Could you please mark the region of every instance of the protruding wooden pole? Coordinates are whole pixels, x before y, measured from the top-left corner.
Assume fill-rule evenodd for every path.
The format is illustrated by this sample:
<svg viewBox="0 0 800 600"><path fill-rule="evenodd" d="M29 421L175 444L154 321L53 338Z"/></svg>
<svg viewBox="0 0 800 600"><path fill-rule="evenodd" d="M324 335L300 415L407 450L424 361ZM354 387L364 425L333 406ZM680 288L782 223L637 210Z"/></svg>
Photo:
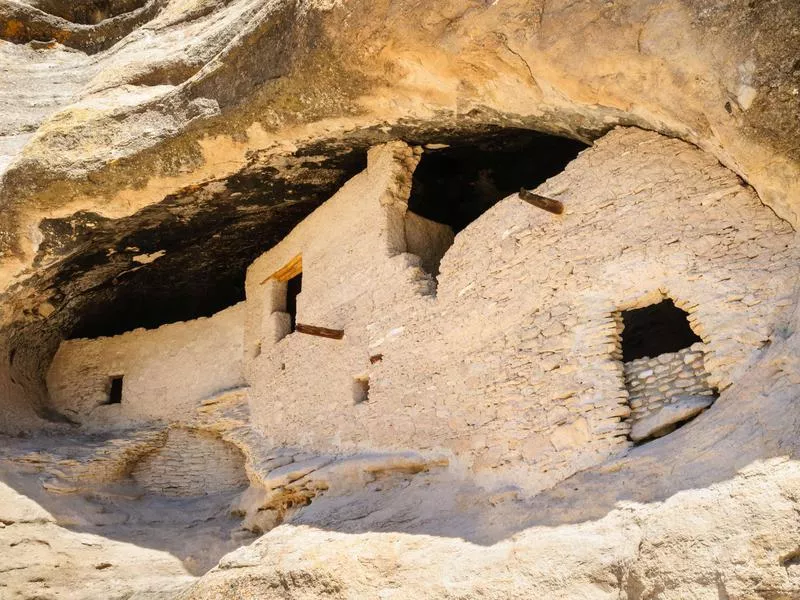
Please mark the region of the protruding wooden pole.
<svg viewBox="0 0 800 600"><path fill-rule="evenodd" d="M337 330L302 324L298 323L295 328L296 332L331 339L340 340L344 337L344 330Z"/></svg>
<svg viewBox="0 0 800 600"><path fill-rule="evenodd" d="M539 195L522 188L520 188L519 197L523 200L532 205L557 215L563 214L564 206L562 202Z"/></svg>

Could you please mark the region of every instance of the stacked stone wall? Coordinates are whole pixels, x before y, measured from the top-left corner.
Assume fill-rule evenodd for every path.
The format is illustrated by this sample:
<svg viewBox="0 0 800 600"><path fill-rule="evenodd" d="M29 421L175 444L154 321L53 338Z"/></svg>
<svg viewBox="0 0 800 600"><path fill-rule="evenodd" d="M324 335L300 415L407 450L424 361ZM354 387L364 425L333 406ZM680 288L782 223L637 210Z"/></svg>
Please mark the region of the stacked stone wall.
<svg viewBox="0 0 800 600"><path fill-rule="evenodd" d="M52 406L73 420L104 430L108 427L123 426L136 421L159 420L167 421L185 419L206 398L217 392L243 384L243 346L245 305L240 303L208 318L170 324L151 330L139 329L113 337L69 340L61 344L48 371L47 382ZM122 376L122 401L118 404L108 404L111 378Z"/></svg>
<svg viewBox="0 0 800 600"><path fill-rule="evenodd" d="M629 402L631 409L631 421L639 420L684 396L699 395L713 395L714 391L709 383L709 378L704 365L704 345L699 342L677 352L667 353L652 358L646 357L624 363L625 380L629 395Z"/></svg>
<svg viewBox="0 0 800 600"><path fill-rule="evenodd" d="M249 364L253 421L274 444L299 444L319 451L414 448L446 451L488 483L510 477L537 490L628 448L631 423L620 348L619 312L670 298L689 314L690 325L705 341L709 385L723 390L745 370L788 308L798 263L794 233L717 161L683 142L636 130L618 130L604 137L538 191L566 203L565 215L555 217L512 196L500 202L459 234L441 262L436 295L432 296L412 255L382 252L387 237L349 226L347 244L338 243L332 232L339 210L366 210L381 185L394 190L392 206L402 205L396 182L413 170L395 153L393 176L380 180L374 159L366 171L334 197L323 222L301 226L291 237L292 248L280 246L257 261L248 274L248 303L262 280L305 246L314 250L304 254L304 288L298 303L298 318L341 326L346 335L340 342L292 333ZM368 401L354 402L353 381L357 378L369 379ZM335 302L322 286L334 284Z"/></svg>
<svg viewBox="0 0 800 600"><path fill-rule="evenodd" d="M171 429L165 444L159 449L143 458L132 470L131 475L136 482L151 493L168 496L196 496L243 489L248 483L244 468L245 458L241 451L231 444L210 433L183 429Z"/></svg>

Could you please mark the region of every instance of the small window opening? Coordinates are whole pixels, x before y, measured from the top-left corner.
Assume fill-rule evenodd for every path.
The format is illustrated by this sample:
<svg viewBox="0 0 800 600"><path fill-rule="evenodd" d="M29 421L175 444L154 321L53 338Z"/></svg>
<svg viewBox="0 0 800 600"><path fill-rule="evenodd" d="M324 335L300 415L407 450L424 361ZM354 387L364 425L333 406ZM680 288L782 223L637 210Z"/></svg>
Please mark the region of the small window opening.
<svg viewBox="0 0 800 600"><path fill-rule="evenodd" d="M108 405L117 404L121 404L122 400L123 382L123 376L119 375L111 378L110 383L110 388L107 402L105 403Z"/></svg>
<svg viewBox="0 0 800 600"><path fill-rule="evenodd" d="M703 340L692 331L687 318L689 314L675 306L670 298L659 303L637 309L623 311L622 316L624 327L622 336L623 363L646 357L652 358L666 353L676 352Z"/></svg>
<svg viewBox="0 0 800 600"><path fill-rule="evenodd" d="M9 376L10 380L13 384L17 384L17 381L13 374L13 369L17 351L16 348L12 348L9 353L8 357L9 365L11 372Z"/></svg>
<svg viewBox="0 0 800 600"><path fill-rule="evenodd" d="M675 306L674 302L668 298L659 303L622 312L622 353L615 353L616 358L622 357L624 380L630 414L623 420L631 425L627 438L636 445L643 444L668 434L690 422L713 404L718 395L705 368L705 351L701 339L691 329L686 312Z"/></svg>
<svg viewBox="0 0 800 600"><path fill-rule="evenodd" d="M294 332L296 330L297 322L297 297L302 289L302 273L299 273L287 281L286 306L286 311L290 316L290 332Z"/></svg>
<svg viewBox="0 0 800 600"><path fill-rule="evenodd" d="M360 404L368 401L369 397L369 377L362 375L354 378L353 385L353 398L355 404Z"/></svg>

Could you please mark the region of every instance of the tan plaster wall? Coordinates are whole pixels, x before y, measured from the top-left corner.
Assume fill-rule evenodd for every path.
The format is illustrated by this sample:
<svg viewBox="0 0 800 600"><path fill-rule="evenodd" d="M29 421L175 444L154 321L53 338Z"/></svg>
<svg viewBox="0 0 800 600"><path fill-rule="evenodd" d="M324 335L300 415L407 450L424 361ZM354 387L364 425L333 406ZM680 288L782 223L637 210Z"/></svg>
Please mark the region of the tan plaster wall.
<svg viewBox="0 0 800 600"><path fill-rule="evenodd" d="M345 340L335 341L294 333L263 349L248 367L253 421L274 444L299 444L319 450L412 448L450 451L453 460L488 480L514 475L526 486L540 489L628 447L629 409L619 348L618 311L671 298L688 313L691 327L704 339L709 383L722 391L740 375L783 321L798 269L795 233L760 203L753 192L710 156L685 143L630 128L610 133L538 190L566 202L566 214L557 218L510 196L460 233L442 261L436 297L412 255L396 253L402 244L397 233L414 161L400 145L372 150L369 168L253 265L248 276L248 315L248 336L252 345L266 316L260 282L302 251L304 267L303 291L298 301L298 322L345 329ZM356 403L353 381L369 377L369 400Z"/></svg>
<svg viewBox="0 0 800 600"><path fill-rule="evenodd" d="M125 424L130 422L155 419L168 420L185 420L202 400L222 390L241 385L243 381L242 365L245 305L240 303L210 317L166 325L154 330L139 329L114 337L68 340L61 344L48 371L47 382L52 406L74 420L96 426ZM108 398L110 377L124 374L122 403L113 405L104 405Z"/></svg>

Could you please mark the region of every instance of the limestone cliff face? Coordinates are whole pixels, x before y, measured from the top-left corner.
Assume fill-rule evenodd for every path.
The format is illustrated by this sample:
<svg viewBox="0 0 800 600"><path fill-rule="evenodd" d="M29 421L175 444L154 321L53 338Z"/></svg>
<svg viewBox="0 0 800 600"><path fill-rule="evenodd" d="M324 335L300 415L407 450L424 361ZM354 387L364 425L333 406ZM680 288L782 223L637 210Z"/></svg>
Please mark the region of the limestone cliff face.
<svg viewBox="0 0 800 600"><path fill-rule="evenodd" d="M798 90L799 10L796 2L626 1L597 6L565 2L457 0L433 3L375 1L153 1L69 10L66 2L4 2L2 36L3 80L8 90L0 139L4 149L3 206L5 280L19 274L44 252L41 220L87 211L108 217L127 216L193 184L231 175L255 164L281 171L287 152L320 144L352 145L399 136L423 138L426 131L469 130L489 123L522 125L590 141L617 124L635 125L683 138L704 148L754 186L763 200L794 225L798 223ZM95 43L90 47L79 41L83 35ZM114 34L97 30L113 26Z"/></svg>
<svg viewBox="0 0 800 600"><path fill-rule="evenodd" d="M0 433L42 435L31 440L4 438L0 458L0 548L16 552L0 574L0 593L45 597L49 589L61 597L310 598L799 598L800 592L798 417L799 305L793 284L800 209L800 6L796 0L620 0L602 3L553 0L0 0ZM640 244L637 266L648 259L647 229L661 227L661 244L683 269L687 288L703 288L710 306L737 305L743 317L713 343L717 358L733 347L748 347L736 369L704 362L724 396L691 427L635 448L623 434L601 450L582 443L590 425L557 437L580 446L581 463L562 470L563 447L531 430L497 386L494 402L508 412L484 437L449 433L460 426L431 398L424 427L414 421L419 402L408 400L409 418L396 423L375 405L317 415L321 433L308 432L305 416L326 398L324 386L303 398L311 409L281 395L278 382L292 376L302 383L332 366L294 365L301 353L246 368L212 360L203 377L225 369L230 387L242 385L239 369L264 389L252 397L253 420L237 387L237 416L209 417L217 400L203 406L201 425L243 450L224 484L270 481L268 500L246 496L235 509L254 532L285 523L197 578L241 540L214 541L220 513L230 522L230 497L187 507L151 499L144 509L130 489L81 489L93 473L129 474L133 461L166 445L168 425L99 440L78 427L80 411L104 404L104 371L89 401L71 392L88 374L77 368L63 394L48 390L45 376L62 339L102 336L210 315L245 298L245 269L367 166L368 149L399 138L409 144L405 175L391 184L407 192L420 154L443 149L513 155L533 131L570 139L541 147L534 163L545 163L549 153L572 157L619 126L655 131L672 139L670 159L693 162L692 179L654 158L626 161L635 144L599 164L603 143L580 163L593 180L574 173L541 188L599 211L617 196L627 167L670 183L660 193L670 226L632 219L627 230ZM441 272L454 312L487 299L502 309L505 297L470 285L520 244L519 215L506 204L473 229L490 241L499 227L511 235L480 253L459 237ZM479 374L463 378L447 355L420 368L410 359L393 363L405 379L409 398L439 376L457 410ZM391 451L447 449L453 463L396 460L389 475L379 459L343 461L312 454L343 451L345 430L348 453L368 449L368 439ZM520 452L542 469L535 487L497 469ZM145 400L173 420L189 419L154 384ZM555 224L549 273L575 260ZM153 510L160 518L119 543L116 526ZM541 379L574 376L571 346L557 365L543 362ZM499 190L474 161L461 190ZM228 327L229 347L257 354L266 348ZM526 301L555 304L562 294L546 286L549 275ZM181 553L181 534L209 552L200 559ZM372 410L380 430L364 433L355 416ZM660 148L662 137L627 129L602 143L641 135ZM556 425L546 397L538 397L543 430ZM520 311L498 311L497 321L512 333ZM679 243L686 238L704 260L689 264ZM159 466L182 452L180 445L147 459ZM366 252L353 274L369 289ZM372 216L350 204L354 222L366 229ZM718 261L713 283L691 271ZM453 353L465 347L453 327L445 332ZM625 232L606 242L625 259ZM528 341L505 335L510 356ZM582 243L579 259L593 266L591 243ZM377 370L393 367L392 356L374 355ZM351 389L354 372L327 380ZM205 454L199 453L186 472L200 473ZM518 268L535 270L538 255L526 256ZM486 407L477 405L466 425L481 421ZM160 527L173 521L185 525L180 536ZM253 434L251 420L280 431ZM724 311L714 309L705 321L726 322ZM284 400L292 422L271 409ZM107 506L124 507L124 517L107 516ZM269 435L279 451L253 442ZM461 320L471 326L482 313L477 309ZM585 234L581 218L572 217L577 236ZM139 421L158 416L144 405ZM631 184L624 194L650 193ZM442 425L424 444L420 435ZM50 476L71 482L59 489ZM373 380L373 399L384 392Z"/></svg>

